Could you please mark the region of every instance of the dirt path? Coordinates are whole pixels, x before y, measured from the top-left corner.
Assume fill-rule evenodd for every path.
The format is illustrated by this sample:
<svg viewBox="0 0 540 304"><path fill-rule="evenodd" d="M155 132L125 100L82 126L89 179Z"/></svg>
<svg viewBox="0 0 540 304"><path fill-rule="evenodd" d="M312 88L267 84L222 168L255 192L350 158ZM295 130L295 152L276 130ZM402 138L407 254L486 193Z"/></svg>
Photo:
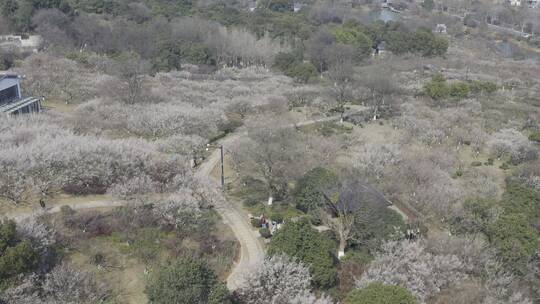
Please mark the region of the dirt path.
<svg viewBox="0 0 540 304"><path fill-rule="evenodd" d="M106 208L117 207L125 205L127 202L123 201L103 200L97 200L93 201L82 202L72 203L68 203L60 205L55 206L44 210L37 208L29 212L19 213L21 212L13 213L9 213L5 216L19 222L25 219L36 215L47 214L52 214L60 212L62 206L68 206L75 210L97 209L102 208Z"/></svg>
<svg viewBox="0 0 540 304"><path fill-rule="evenodd" d="M227 286L230 290L234 290L240 287L245 275L249 270L251 265L257 264L263 260L265 255L260 236L256 230L252 228L247 215L241 208L239 202L234 201L230 196L220 204L215 206L216 211L221 215L223 222L231 228L237 239L240 244L240 257L236 262L227 280ZM220 150L216 149L199 168L196 175L202 178L211 177L211 181L219 188L219 180L212 178L211 172L219 164L220 158ZM240 138L244 133L230 135L219 143L225 146L229 146Z"/></svg>
<svg viewBox="0 0 540 304"><path fill-rule="evenodd" d="M246 274L249 272L251 265L255 265L263 260L265 256L264 249L258 231L253 228L250 223L246 212L242 210L241 203L236 201L229 196L221 205L215 206L216 210L221 216L224 223L230 226L240 244L240 256L227 279L227 286L230 290L234 290L240 287ZM219 165L220 157L220 150L216 149L206 160L200 167L196 175L202 178L211 177L213 183L218 187L220 181L212 178L212 170ZM245 130L228 136L218 143L226 147L233 146L236 141L248 134ZM297 123L291 125L288 127L300 127L322 122L326 122L339 120L341 116L332 116L319 119L310 120Z"/></svg>

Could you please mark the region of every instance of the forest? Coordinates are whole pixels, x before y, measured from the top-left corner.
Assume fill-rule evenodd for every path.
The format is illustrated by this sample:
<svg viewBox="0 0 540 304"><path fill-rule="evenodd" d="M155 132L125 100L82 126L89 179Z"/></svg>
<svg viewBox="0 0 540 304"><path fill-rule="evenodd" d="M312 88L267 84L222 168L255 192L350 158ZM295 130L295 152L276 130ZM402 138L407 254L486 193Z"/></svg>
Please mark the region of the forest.
<svg viewBox="0 0 540 304"><path fill-rule="evenodd" d="M75 303L344 304L535 304L540 302L540 6L534 1L450 0L446 1L308 0L0 0L0 92L5 75L16 75L24 97L31 96L42 101L40 112L14 115L0 112L0 304L71 304ZM1 37L20 37L20 41L39 36L39 45L31 48Z"/></svg>

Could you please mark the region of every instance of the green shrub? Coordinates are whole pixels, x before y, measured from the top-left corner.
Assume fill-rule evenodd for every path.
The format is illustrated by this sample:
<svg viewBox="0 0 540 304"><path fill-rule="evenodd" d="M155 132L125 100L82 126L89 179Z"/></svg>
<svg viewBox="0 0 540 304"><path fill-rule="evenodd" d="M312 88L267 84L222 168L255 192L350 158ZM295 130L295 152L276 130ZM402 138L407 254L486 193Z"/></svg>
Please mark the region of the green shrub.
<svg viewBox="0 0 540 304"><path fill-rule="evenodd" d="M382 242L389 239L396 231L405 231L405 224L402 217L394 210L387 208L379 208L371 204L367 204L356 211L357 214L365 214L370 214L370 216L355 223L353 228L354 234L354 240L349 241L351 247L355 249L365 247L371 250L376 250L381 243ZM363 215L359 216L363 219Z"/></svg>
<svg viewBox="0 0 540 304"><path fill-rule="evenodd" d="M303 63L299 63L295 64L288 69L286 70L285 74L290 77L301 83L307 83L311 77L316 77L318 73L316 68L312 63L306 62L308 63L304 62Z"/></svg>
<svg viewBox="0 0 540 304"><path fill-rule="evenodd" d="M302 62L302 52L296 51L292 51L294 52L289 52L287 53L281 52L276 55L274 59L273 67L278 69L282 71L286 71L293 66L297 64Z"/></svg>
<svg viewBox="0 0 540 304"><path fill-rule="evenodd" d="M476 21L472 15L469 14L464 17L463 22L464 25L472 28L476 28L478 26L478 22Z"/></svg>
<svg viewBox="0 0 540 304"><path fill-rule="evenodd" d="M0 222L0 291L11 283L13 278L22 274L28 273L34 270L38 267L39 255L32 246L29 240L22 240L18 238L16 230L16 223L11 220Z"/></svg>
<svg viewBox="0 0 540 304"><path fill-rule="evenodd" d="M387 285L380 283L372 283L361 289L354 290L349 293L345 301L346 304L417 304L418 302L416 298L405 288L395 285Z"/></svg>
<svg viewBox="0 0 540 304"><path fill-rule="evenodd" d="M445 38L437 36L432 33L430 29L426 28L420 28L413 33L410 47L413 52L420 54L425 57L429 57L442 56L447 52L449 46L449 42Z"/></svg>
<svg viewBox="0 0 540 304"><path fill-rule="evenodd" d="M214 272L208 266L205 261L191 258L182 258L167 265L160 268L148 284L146 290L150 303L158 304L181 303L198 303L205 304L230 303L229 294L225 290L223 284L219 282Z"/></svg>
<svg viewBox="0 0 540 304"><path fill-rule="evenodd" d="M352 250L348 252L347 253L341 260L342 263L348 261L352 261L360 265L361 265L367 266L374 258L374 256L370 254L369 250L362 248L364 249L358 250Z"/></svg>
<svg viewBox="0 0 540 304"><path fill-rule="evenodd" d="M499 219L489 226L487 234L490 241L497 249L504 263L518 272L524 271L528 261L535 253L538 249L540 244L538 232L530 225L526 215L518 213L512 214L503 214Z"/></svg>
<svg viewBox="0 0 540 304"><path fill-rule="evenodd" d="M424 0L421 5L423 8L429 11L433 10L434 6L434 0Z"/></svg>
<svg viewBox="0 0 540 304"><path fill-rule="evenodd" d="M492 93L496 91L497 89L497 85L495 83L487 81L486 81L484 82L483 83L483 91L487 92L488 93Z"/></svg>
<svg viewBox="0 0 540 304"><path fill-rule="evenodd" d="M265 7L275 12L281 12L281 13L293 11L293 2L288 0L262 0L260 4L259 3L259 7Z"/></svg>
<svg viewBox="0 0 540 304"><path fill-rule="evenodd" d="M462 99L467 97L470 91L470 89L467 83L459 81L450 84L448 91L450 96L455 98Z"/></svg>
<svg viewBox="0 0 540 304"><path fill-rule="evenodd" d="M475 167L483 165L482 164L482 162L480 161L473 161L471 164L471 166Z"/></svg>
<svg viewBox="0 0 540 304"><path fill-rule="evenodd" d="M219 283L214 286L211 291L209 295L208 302L208 304L232 304L229 291L226 285L222 283Z"/></svg>
<svg viewBox="0 0 540 304"><path fill-rule="evenodd" d="M336 132L336 131L332 123L323 123L318 130L322 136L327 137L334 135Z"/></svg>
<svg viewBox="0 0 540 304"><path fill-rule="evenodd" d="M424 85L424 93L434 99L443 99L450 96L459 99L465 98L471 93L477 94L482 92L493 93L497 88L496 84L488 81L470 81L472 82L455 81L448 85L443 75L437 75L432 78L432 80Z"/></svg>
<svg viewBox="0 0 540 304"><path fill-rule="evenodd" d="M284 215L282 211L280 210L278 210L272 209L268 216L272 221L276 221L278 223L282 223L284 220Z"/></svg>
<svg viewBox="0 0 540 304"><path fill-rule="evenodd" d="M532 133L531 133L528 138L530 141L534 141L535 142L540 143L540 131L536 131Z"/></svg>
<svg viewBox="0 0 540 304"><path fill-rule="evenodd" d="M298 209L305 212L313 211L325 206L325 199L321 190L335 186L339 183L337 175L328 169L317 167L307 172L303 177L299 179L293 193L294 201Z"/></svg>
<svg viewBox="0 0 540 304"><path fill-rule="evenodd" d="M67 220L73 216L76 212L76 211L69 206L67 205L63 205L62 207L61 205L60 211L61 217L65 220Z"/></svg>
<svg viewBox="0 0 540 304"><path fill-rule="evenodd" d="M540 192L536 189L520 183L516 181L509 180L506 185L506 190L503 196L504 202L503 207L505 208L505 212L510 213L524 213L528 218L530 223L533 224L540 221Z"/></svg>
<svg viewBox="0 0 540 304"><path fill-rule="evenodd" d="M334 263L334 257L332 253L334 249L332 241L324 237L312 227L307 219L302 219L297 222L289 222L281 229L275 233L269 246L268 251L269 255L281 254L283 253L287 255L298 259L309 267L313 282L316 286L324 288L332 287L336 283L337 273Z"/></svg>
<svg viewBox="0 0 540 304"><path fill-rule="evenodd" d="M367 33L365 28L360 24L353 21L349 21L339 26L335 26L331 29L331 33L332 33L336 42L352 46L355 51L354 59L357 63L370 56L372 52L373 41Z"/></svg>
<svg viewBox="0 0 540 304"><path fill-rule="evenodd" d="M256 198L250 197L243 201L244 206L247 207L253 207L259 204L260 203Z"/></svg>
<svg viewBox="0 0 540 304"><path fill-rule="evenodd" d="M80 63L85 65L89 63L89 60L90 56L87 52L73 51L66 54L66 58Z"/></svg>
<svg viewBox="0 0 540 304"><path fill-rule="evenodd" d="M90 262L95 265L99 266L103 266L105 264L106 260L104 255L100 253L95 253L97 254L92 255L90 259Z"/></svg>
<svg viewBox="0 0 540 304"><path fill-rule="evenodd" d="M480 81L474 80L469 82L469 87L471 92L476 94L481 92L492 93L496 91L498 86L494 83L489 81Z"/></svg>
<svg viewBox="0 0 540 304"><path fill-rule="evenodd" d="M162 249L162 246L159 241L163 239L167 236L166 232L162 231L158 228L143 228L145 229L136 230L136 234L133 239L134 239L133 243L129 248L132 253L139 258L144 261L149 261L153 260L158 256Z"/></svg>
<svg viewBox="0 0 540 304"><path fill-rule="evenodd" d="M37 252L33 248L29 240L23 240L12 246L9 246L2 251L0 255L0 286L5 286L9 279L19 275L30 272L38 266L38 261L39 257Z"/></svg>
<svg viewBox="0 0 540 304"><path fill-rule="evenodd" d="M424 85L424 93L430 97L437 100L447 98L449 95L449 89L447 83L446 85L446 81L442 75L437 75L432 78L432 80Z"/></svg>
<svg viewBox="0 0 540 304"><path fill-rule="evenodd" d="M493 165L494 163L494 159L492 158L488 158L487 162L489 166L490 165Z"/></svg>
<svg viewBox="0 0 540 304"><path fill-rule="evenodd" d="M527 264L540 247L539 233L535 227L540 220L540 191L508 178L502 202L486 199L465 200L464 207L467 220L461 222L457 221L455 226L459 233L484 233L492 246L496 249L505 266L517 273L524 271Z"/></svg>
<svg viewBox="0 0 540 304"><path fill-rule="evenodd" d="M259 230L259 234L264 238L270 238L272 236L270 230L267 228L260 228Z"/></svg>
<svg viewBox="0 0 540 304"><path fill-rule="evenodd" d="M444 75L440 74L437 74L433 76L432 79L433 82L446 82L446 77L445 79Z"/></svg>
<svg viewBox="0 0 540 304"><path fill-rule="evenodd" d="M308 215L307 217L313 226L318 226L323 224L321 217L317 215Z"/></svg>
<svg viewBox="0 0 540 304"><path fill-rule="evenodd" d="M251 221L251 225L256 228L260 228L262 224L262 221L260 219L256 218L252 218Z"/></svg>

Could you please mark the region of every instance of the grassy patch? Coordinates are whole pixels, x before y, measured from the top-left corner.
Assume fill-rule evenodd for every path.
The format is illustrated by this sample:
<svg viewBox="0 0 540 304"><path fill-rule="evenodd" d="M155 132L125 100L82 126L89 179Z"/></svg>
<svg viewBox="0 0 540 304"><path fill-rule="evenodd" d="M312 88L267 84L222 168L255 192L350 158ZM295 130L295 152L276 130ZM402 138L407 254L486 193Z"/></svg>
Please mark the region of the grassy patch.
<svg viewBox="0 0 540 304"><path fill-rule="evenodd" d="M349 134L352 132L352 128L349 124L333 122L322 122L320 123L312 124L304 126L299 128L302 132L307 133L315 134L323 136L330 136L340 134Z"/></svg>
<svg viewBox="0 0 540 304"><path fill-rule="evenodd" d="M73 103L67 103L62 101L51 99L46 99L43 103L44 108L47 109L51 109L57 112L64 113L72 113L78 105L79 104Z"/></svg>
<svg viewBox="0 0 540 304"><path fill-rule="evenodd" d="M144 293L148 275L159 266L176 257L185 256L194 256L201 259L205 259L221 279L226 278L234 262L238 249L237 241L229 227L221 224L217 213L213 210L205 210L201 220L202 226L190 232L163 226L151 218L151 212L145 207L136 211L130 207L121 207L113 210L64 212L52 215L48 219L56 229L65 246L65 259L79 267L92 272L113 291L113 303L148 303Z"/></svg>

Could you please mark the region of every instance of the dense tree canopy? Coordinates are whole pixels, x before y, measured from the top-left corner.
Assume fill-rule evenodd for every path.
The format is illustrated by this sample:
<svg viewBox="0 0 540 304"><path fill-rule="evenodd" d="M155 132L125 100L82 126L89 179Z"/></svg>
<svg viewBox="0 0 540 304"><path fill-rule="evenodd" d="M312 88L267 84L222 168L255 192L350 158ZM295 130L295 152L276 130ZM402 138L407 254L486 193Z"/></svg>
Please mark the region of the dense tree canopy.
<svg viewBox="0 0 540 304"><path fill-rule="evenodd" d="M396 54L415 53L426 57L443 56L447 51L449 44L445 38L439 37L434 34L428 29L419 29L414 32L410 32L402 30L386 32L387 49Z"/></svg>
<svg viewBox="0 0 540 304"><path fill-rule="evenodd" d="M299 220L301 221L287 223L284 228L278 231L273 237L268 250L268 255L283 254L296 258L309 267L313 282L315 285L323 287L330 287L336 283L336 270L334 267L334 258L332 254L333 248L331 241L311 227L310 223L306 220Z"/></svg>
<svg viewBox="0 0 540 304"><path fill-rule="evenodd" d="M347 23L342 26L336 27L331 30L337 43L340 43L353 46L355 49L355 60L358 61L368 57L372 51L373 43L369 36L362 32L358 24L352 23Z"/></svg>
<svg viewBox="0 0 540 304"><path fill-rule="evenodd" d="M0 50L0 69L24 75L23 94L44 97L48 112L0 120L0 203L18 209L38 198L56 200L58 196L109 195L145 203L144 209L118 210L103 222L101 210L87 220L82 214L47 215L46 220L65 216L64 227L86 237L102 233L131 252L152 270L147 291L151 303L228 303L228 290L216 279L227 272L234 254L234 240L222 247L221 235L207 234L219 220L211 206L225 201L200 199L209 194L200 189L178 193L179 188L196 183L193 173L208 155L204 146L217 140L224 146L227 175L224 190L244 201L249 212L282 224L276 232L269 226L258 231L268 242L269 259L250 272L248 284L235 293L244 303L308 304L342 301L349 303L527 303L526 297L540 299L540 210L538 91L540 84L534 52L528 47L538 42L537 10L498 5L488 8L489 0L408 1L396 0L381 8L378 0L301 1L302 9L296 11L298 0L0 0L0 34L41 35L44 44L38 51L6 49ZM91 288L90 275L65 266L42 265L49 242L35 242L35 230L6 222L0 225L0 286L2 300L14 304L50 302L65 294L63 301L97 303L108 296ZM158 269L166 255L160 251L163 244L173 256L204 256L209 264L186 257ZM405 219L431 231L404 241ZM498 44L507 46L527 60L500 59ZM383 198L372 202L360 189L376 189ZM79 278L71 294L63 288L71 276ZM497 32L491 24L503 24L516 30ZM439 33L441 23L447 24L448 33ZM14 303L21 290L28 296ZM354 256L362 256L361 262L349 263ZM145 230L116 229L118 225ZM445 299L459 291L459 299ZM89 294L78 293L78 289L89 289ZM176 243L171 236L186 238ZM320 296L327 291L334 299ZM253 219L258 228L264 221Z"/></svg>
<svg viewBox="0 0 540 304"><path fill-rule="evenodd" d="M517 213L505 214L488 227L488 237L493 244L499 251L502 257L507 264L520 272L529 260L536 252L540 246L539 235L537 231L531 227L525 214Z"/></svg>
<svg viewBox="0 0 540 304"><path fill-rule="evenodd" d="M418 303L415 297L406 289L402 287L394 285L387 285L379 283L372 283L361 289L354 290L348 294L345 303L350 304L414 304Z"/></svg>
<svg viewBox="0 0 540 304"><path fill-rule="evenodd" d="M8 286L16 276L27 273L34 270L38 265L39 256L37 251L32 246L31 242L27 239L21 239L17 234L16 225L14 221L4 220L6 221L0 222L0 290Z"/></svg>
<svg viewBox="0 0 540 304"><path fill-rule="evenodd" d="M461 228L466 231L480 232L485 233L491 243L497 250L499 255L508 268L520 274L540 248L540 233L538 227L540 216L538 211L540 204L540 192L515 180L508 180L502 203L493 200L481 199L470 200L466 204L466 209L470 215L461 224Z"/></svg>
<svg viewBox="0 0 540 304"><path fill-rule="evenodd" d="M305 212L312 212L324 207L326 204L324 196L324 191L336 186L339 182L337 175L329 170L321 167L317 167L309 171L301 178L297 182L294 193L294 198L297 208Z"/></svg>
<svg viewBox="0 0 540 304"><path fill-rule="evenodd" d="M147 287L147 292L150 303L160 304L177 303L201 303L216 304L227 303L229 295L222 283L218 281L216 276L212 270L208 268L207 264L203 261L190 258L182 258L158 270L154 277L149 283Z"/></svg>

